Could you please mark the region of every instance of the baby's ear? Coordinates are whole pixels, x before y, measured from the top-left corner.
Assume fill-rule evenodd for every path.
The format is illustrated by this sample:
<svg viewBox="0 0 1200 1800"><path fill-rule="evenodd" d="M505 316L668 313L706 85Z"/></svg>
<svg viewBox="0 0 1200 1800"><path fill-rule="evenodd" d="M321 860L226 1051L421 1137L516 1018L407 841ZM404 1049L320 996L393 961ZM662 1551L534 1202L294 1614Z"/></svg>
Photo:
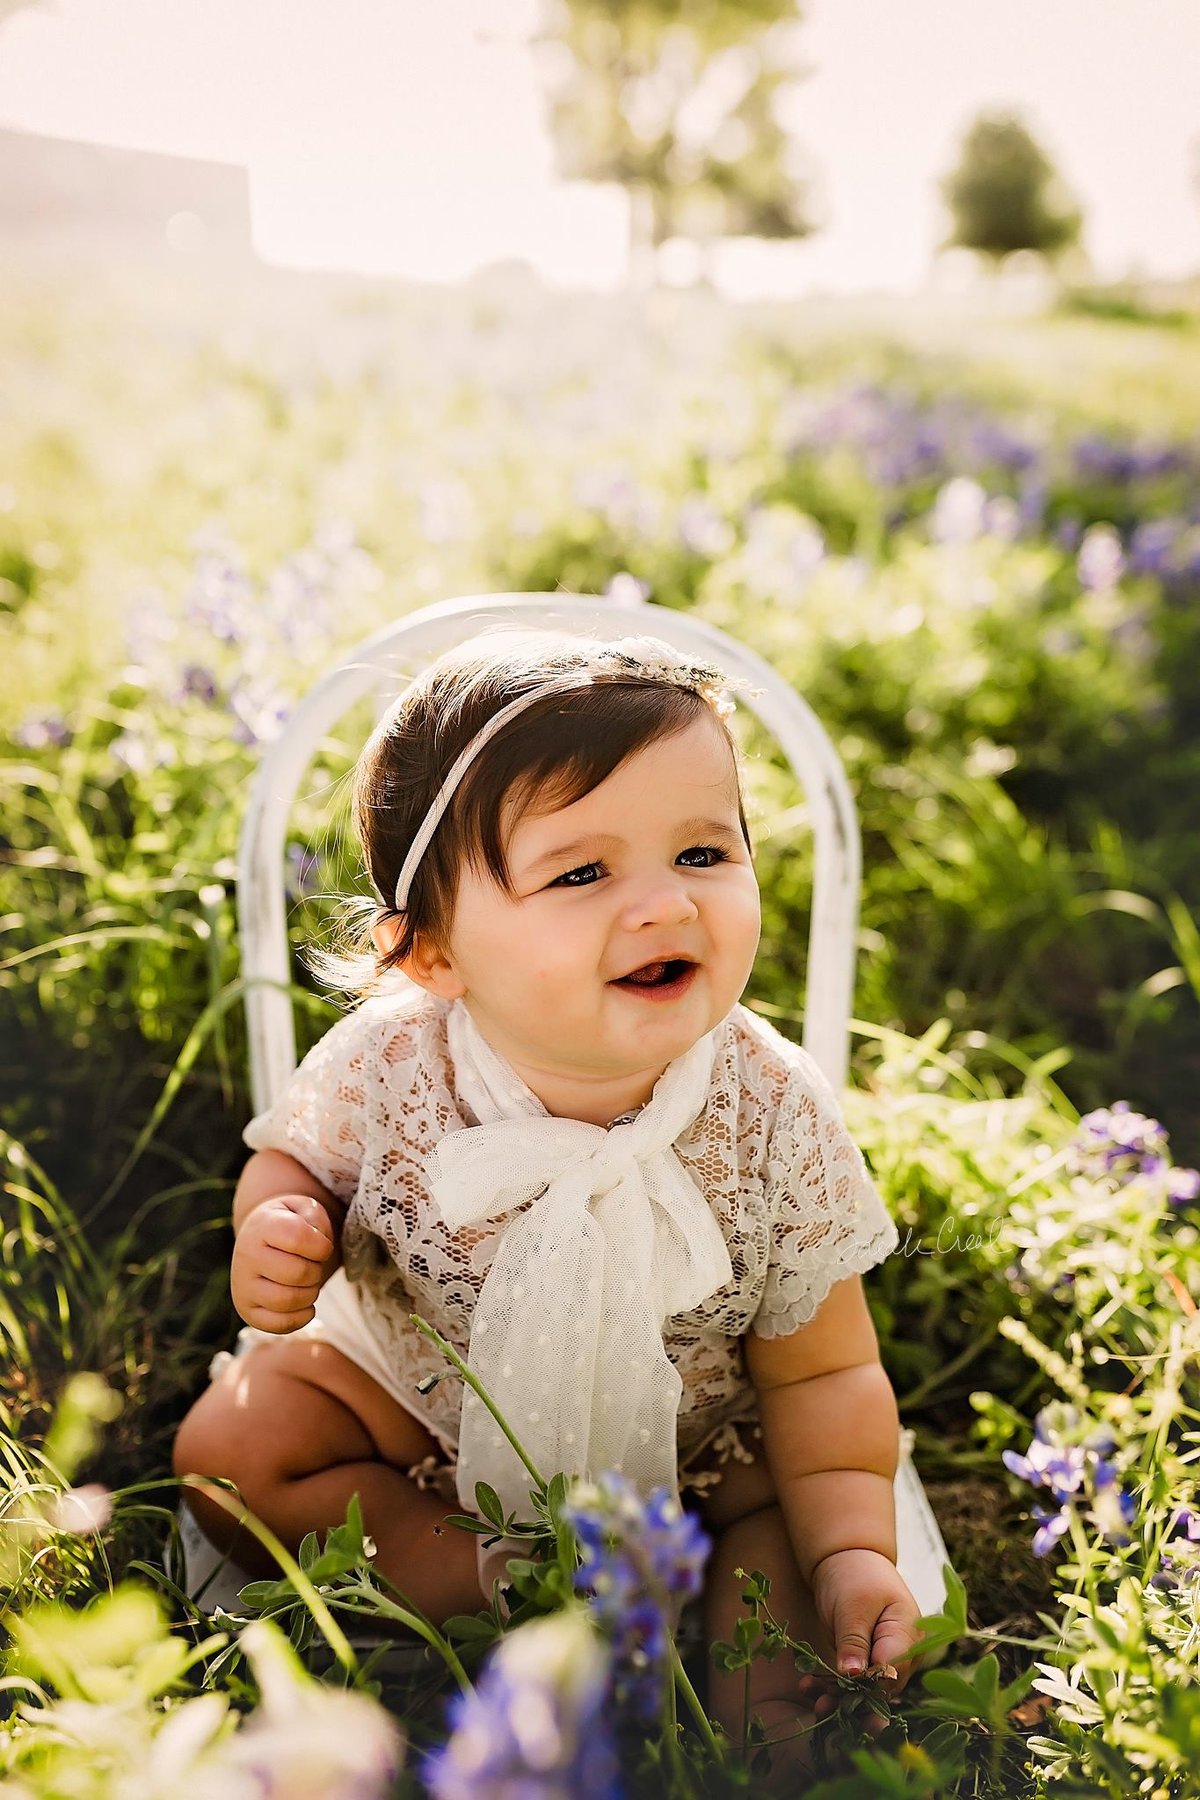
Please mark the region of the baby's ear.
<svg viewBox="0 0 1200 1800"><path fill-rule="evenodd" d="M437 996L447 999L460 998L465 992L465 986L456 974L450 962L434 941L426 936L418 936L411 951L400 963L393 966L414 982ZM382 956L391 954L402 935L402 920L394 916L377 922L372 928L372 935L378 953Z"/></svg>

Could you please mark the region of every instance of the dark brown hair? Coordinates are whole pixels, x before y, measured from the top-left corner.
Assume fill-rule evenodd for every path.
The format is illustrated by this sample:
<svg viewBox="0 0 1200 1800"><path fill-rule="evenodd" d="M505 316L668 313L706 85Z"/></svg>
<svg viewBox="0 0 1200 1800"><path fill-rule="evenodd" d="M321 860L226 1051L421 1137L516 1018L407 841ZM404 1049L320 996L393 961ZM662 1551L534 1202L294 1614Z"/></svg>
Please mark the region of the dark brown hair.
<svg viewBox="0 0 1200 1800"><path fill-rule="evenodd" d="M326 984L363 997L407 958L418 937L447 951L460 872L464 864L489 875L509 896L513 893L504 837L534 802L552 808L567 806L591 792L631 756L654 741L679 733L708 711L728 740L738 783L740 824L748 849L752 849L741 792L737 744L705 687L704 692L613 665L587 686L545 695L503 727L468 767L414 874L404 915L392 905L397 880L408 850L451 766L478 731L504 706L554 675L591 665L597 646L562 633L509 627L480 634L429 666L380 721L357 760L353 782L353 817L368 876L380 900L350 902L347 920L360 928L348 954L309 950L306 961ZM390 954L376 953L370 927L391 918L404 920Z"/></svg>

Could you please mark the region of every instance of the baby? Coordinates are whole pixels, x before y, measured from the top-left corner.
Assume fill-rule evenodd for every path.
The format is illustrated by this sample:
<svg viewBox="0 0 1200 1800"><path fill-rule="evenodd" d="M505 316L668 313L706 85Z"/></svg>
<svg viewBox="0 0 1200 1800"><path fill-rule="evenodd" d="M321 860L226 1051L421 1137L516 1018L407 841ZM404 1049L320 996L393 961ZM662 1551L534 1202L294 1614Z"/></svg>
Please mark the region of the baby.
<svg viewBox="0 0 1200 1800"><path fill-rule="evenodd" d="M251 1348L225 1365L182 1423L175 1472L233 1478L247 1506L290 1546L341 1521L356 1492L381 1572L437 1620L479 1607L490 1585L475 1537L443 1524L448 1510L475 1510L475 1482L488 1480L508 1510L529 1517L529 1476L486 1409L447 1365L409 1316L419 1313L466 1356L544 1475L622 1468L644 1493L663 1484L697 1512L714 1539L705 1598L708 1638L730 1638L741 1611L739 1567L771 1576L771 1611L844 1673L897 1663L892 1692L909 1678L919 1607L898 1572L894 1497L900 1423L859 1278L899 1242L825 1079L809 1055L740 1003L759 946L760 906L724 676L650 637L612 644L520 627L482 634L437 662L408 688L371 736L355 771L355 819L378 902L348 985L369 996L315 1045L276 1104L245 1129L253 1153L236 1187L231 1287ZM828 1710L830 1697L783 1657L751 1666L750 1704L775 1736ZM187 1498L204 1532L252 1572L266 1565L250 1536L194 1489ZM740 1738L744 1677L710 1671L709 1709Z"/></svg>

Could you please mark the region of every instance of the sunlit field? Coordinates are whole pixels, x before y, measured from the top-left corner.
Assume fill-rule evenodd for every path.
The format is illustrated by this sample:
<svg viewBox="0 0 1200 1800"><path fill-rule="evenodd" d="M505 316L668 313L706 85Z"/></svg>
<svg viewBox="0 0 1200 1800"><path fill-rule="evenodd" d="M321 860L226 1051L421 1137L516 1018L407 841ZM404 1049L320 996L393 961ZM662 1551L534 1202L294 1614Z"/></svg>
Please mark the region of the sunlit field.
<svg viewBox="0 0 1200 1800"><path fill-rule="evenodd" d="M44 264L8 271L0 338L0 682L7 742L2 884L5 1076L0 1559L9 1677L0 1708L0 1776L17 1796L504 1795L502 1697L533 1677L508 1647L541 1632L536 1695L556 1724L558 1794L754 1794L766 1757L717 1735L703 1714L703 1655L678 1664L665 1724L651 1727L623 1684L621 1620L569 1606L580 1542L639 1568L656 1521L615 1526L599 1499L542 1491L513 1616L429 1634L378 1581L356 1519L213 1619L171 1579L170 1439L236 1324L228 1298L229 1212L249 1107L232 864L247 787L263 747L314 679L384 621L453 594L564 589L691 611L754 647L808 698L841 753L860 813L864 859L849 1121L901 1232L901 1249L865 1279L883 1354L956 1574L928 1667L893 1702L846 1678L836 1714L814 1733L815 1796L1140 1794L1159 1800L1200 1794L1200 1505L1196 1498L1200 1176L1200 325L955 303L732 306L700 290L594 298L547 294L516 273L456 291L294 276ZM772 742L742 718L765 932L746 1002L796 1038L802 1029L811 862L806 808ZM341 898L366 891L343 827L361 719L321 744L293 816L285 882L295 947L330 942ZM417 1691L392 1689L344 1633L366 1614L381 1633L429 1644ZM295 1000L302 1049L339 1015L297 956ZM768 1601L750 1583L743 1656L772 1645Z"/></svg>

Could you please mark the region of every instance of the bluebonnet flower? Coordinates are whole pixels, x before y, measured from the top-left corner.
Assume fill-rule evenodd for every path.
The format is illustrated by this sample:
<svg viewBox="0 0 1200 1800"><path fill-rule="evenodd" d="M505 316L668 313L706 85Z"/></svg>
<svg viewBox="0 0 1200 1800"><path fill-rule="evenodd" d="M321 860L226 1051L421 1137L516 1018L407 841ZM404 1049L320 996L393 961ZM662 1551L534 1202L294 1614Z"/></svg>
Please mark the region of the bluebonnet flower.
<svg viewBox="0 0 1200 1800"><path fill-rule="evenodd" d="M319 866L318 858L304 846L294 841L286 846L285 855L287 869L285 887L288 897L293 900L308 898L320 891Z"/></svg>
<svg viewBox="0 0 1200 1800"><path fill-rule="evenodd" d="M247 745L269 742L276 737L290 710L288 698L269 677L240 676L234 683L229 696L229 708L236 721L232 733L235 741Z"/></svg>
<svg viewBox="0 0 1200 1800"><path fill-rule="evenodd" d="M613 1647L613 1695L618 1706L627 1706L635 1717L648 1722L658 1715L670 1640L685 1601L700 1592L711 1541L698 1523L665 1488L658 1488L643 1502L630 1480L611 1470L594 1483L576 1482L564 1510L579 1539L583 1561L576 1575L576 1587L592 1596L593 1611Z"/></svg>
<svg viewBox="0 0 1200 1800"><path fill-rule="evenodd" d="M433 1800L617 1800L619 1769L605 1710L607 1659L582 1610L573 1609L527 1623L498 1641L473 1692L455 1697L450 1710L451 1732L445 1744L425 1758L422 1774Z"/></svg>
<svg viewBox="0 0 1200 1800"><path fill-rule="evenodd" d="M1194 1201L1200 1196L1200 1172L1193 1168L1176 1167L1169 1170L1167 1175L1168 1199L1172 1204L1181 1205Z"/></svg>
<svg viewBox="0 0 1200 1800"><path fill-rule="evenodd" d="M191 582L185 598L184 613L187 620L201 627L220 643L235 644L239 642L245 630L252 605L253 589L242 558L232 547L216 539L200 542Z"/></svg>
<svg viewBox="0 0 1200 1800"><path fill-rule="evenodd" d="M1108 1108L1097 1109L1083 1116L1070 1147L1073 1171L1095 1178L1113 1177L1120 1186L1136 1178L1165 1180L1168 1200L1174 1205L1185 1205L1200 1196L1200 1173L1191 1168L1171 1168L1167 1154L1168 1136L1160 1122L1134 1111L1126 1101L1118 1101Z"/></svg>
<svg viewBox="0 0 1200 1800"><path fill-rule="evenodd" d="M1035 1435L1024 1457L1006 1449L1001 1456L1006 1468L1035 1487L1046 1487L1057 1504L1056 1512L1034 1503L1032 1513L1039 1526L1031 1545L1036 1556L1044 1556L1069 1527L1080 1502L1087 1502L1087 1520L1111 1543L1129 1542L1129 1526L1136 1512L1134 1497L1119 1485L1118 1470L1107 1458L1117 1445L1108 1426L1094 1427L1080 1408L1056 1402L1039 1411L1035 1423Z"/></svg>
<svg viewBox="0 0 1200 1800"><path fill-rule="evenodd" d="M1038 449L1001 422L984 417L977 420L971 425L968 438L969 449L976 467L994 467L1021 473L1034 466L1038 459Z"/></svg>
<svg viewBox="0 0 1200 1800"><path fill-rule="evenodd" d="M1183 528L1183 520L1169 517L1139 522L1131 535L1128 552L1129 567L1134 574L1146 574L1165 579L1174 572L1176 544Z"/></svg>
<svg viewBox="0 0 1200 1800"><path fill-rule="evenodd" d="M206 665L193 662L188 662L181 671L178 693L179 699L196 698L212 705L216 700L219 690L219 684L213 671Z"/></svg>
<svg viewBox="0 0 1200 1800"><path fill-rule="evenodd" d="M1039 476L1033 476L1020 484L1017 496L1018 514L1022 531L1029 533L1041 533L1044 527L1048 490L1045 480Z"/></svg>
<svg viewBox="0 0 1200 1800"><path fill-rule="evenodd" d="M55 715L44 715L27 719L15 728L13 735L15 743L22 747L35 750L64 747L72 743L73 733L61 718Z"/></svg>
<svg viewBox="0 0 1200 1800"><path fill-rule="evenodd" d="M1181 1535L1191 1542L1200 1543L1200 1515L1186 1506L1180 1506L1171 1520L1170 1533Z"/></svg>
<svg viewBox="0 0 1200 1800"><path fill-rule="evenodd" d="M1150 1586L1161 1589L1174 1590L1190 1583L1200 1582L1200 1514L1186 1506L1179 1506L1167 1528L1167 1541L1176 1555L1165 1549L1161 1554L1158 1568L1150 1581Z"/></svg>

